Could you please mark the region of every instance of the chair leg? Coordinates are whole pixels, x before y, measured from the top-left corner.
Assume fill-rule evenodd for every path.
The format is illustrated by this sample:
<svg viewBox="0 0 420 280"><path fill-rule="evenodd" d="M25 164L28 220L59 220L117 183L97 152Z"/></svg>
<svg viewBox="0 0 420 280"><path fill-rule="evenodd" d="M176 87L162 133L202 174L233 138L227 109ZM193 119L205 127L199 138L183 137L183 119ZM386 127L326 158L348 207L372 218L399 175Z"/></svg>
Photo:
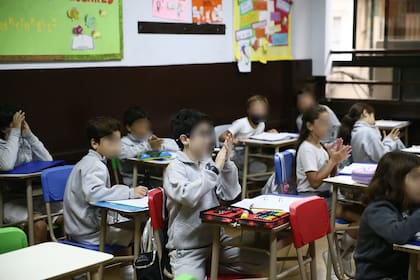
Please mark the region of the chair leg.
<svg viewBox="0 0 420 280"><path fill-rule="evenodd" d="M311 278L312 280L316 280L317 278L317 261L316 254L315 241L309 244L309 255L311 259L310 266L311 274Z"/></svg>
<svg viewBox="0 0 420 280"><path fill-rule="evenodd" d="M345 278L340 267L336 249L333 235L331 233L327 235L328 246L329 250L329 257L331 258L332 266L333 264L333 269L335 273L337 278L340 280L344 280ZM326 273L332 273L330 272L326 271L328 272Z"/></svg>
<svg viewBox="0 0 420 280"><path fill-rule="evenodd" d="M302 248L298 248L296 249L298 261L300 271L300 275L302 280L307 280L305 266L304 261L303 252Z"/></svg>

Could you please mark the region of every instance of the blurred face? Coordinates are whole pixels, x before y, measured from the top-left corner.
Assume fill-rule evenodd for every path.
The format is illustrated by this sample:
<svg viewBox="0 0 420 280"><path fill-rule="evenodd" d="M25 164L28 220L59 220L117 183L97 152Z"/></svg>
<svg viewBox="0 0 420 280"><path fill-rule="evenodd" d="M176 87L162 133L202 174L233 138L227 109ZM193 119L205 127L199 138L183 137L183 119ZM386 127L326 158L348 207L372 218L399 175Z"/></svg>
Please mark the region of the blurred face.
<svg viewBox="0 0 420 280"><path fill-rule="evenodd" d="M251 103L249 108L248 109L247 113L250 120L254 125L258 125L260 122L264 122L267 118L268 112L268 107L266 103L260 101L256 101L252 103Z"/></svg>
<svg viewBox="0 0 420 280"><path fill-rule="evenodd" d="M314 105L315 103L314 97L310 94L309 93L307 94L302 94L298 96L297 102L297 106L300 113L302 113L304 112Z"/></svg>
<svg viewBox="0 0 420 280"><path fill-rule="evenodd" d="M213 126L208 123L204 122L199 124L194 128L189 137L185 135L181 135L180 139L184 145L185 148L197 159L201 159L209 155L214 143L214 130Z"/></svg>
<svg viewBox="0 0 420 280"><path fill-rule="evenodd" d="M405 178L405 190L407 197L411 200L409 201L416 204L420 204L420 167L418 167L409 172Z"/></svg>
<svg viewBox="0 0 420 280"><path fill-rule="evenodd" d="M328 112L323 112L319 115L318 119L315 120L313 124L308 122L307 124L306 124L309 131L314 135L320 139L324 138L328 135L330 127L330 123L329 116Z"/></svg>
<svg viewBox="0 0 420 280"><path fill-rule="evenodd" d="M139 119L135 121L130 125L127 125L127 131L139 138L145 138L151 135L151 124L149 120L147 119Z"/></svg>
<svg viewBox="0 0 420 280"><path fill-rule="evenodd" d="M117 158L120 153L121 143L121 135L120 131L115 131L110 135L106 136L100 139L100 141L98 144L93 138L91 141L91 145L93 149L103 156L104 156L109 159L112 159Z"/></svg>

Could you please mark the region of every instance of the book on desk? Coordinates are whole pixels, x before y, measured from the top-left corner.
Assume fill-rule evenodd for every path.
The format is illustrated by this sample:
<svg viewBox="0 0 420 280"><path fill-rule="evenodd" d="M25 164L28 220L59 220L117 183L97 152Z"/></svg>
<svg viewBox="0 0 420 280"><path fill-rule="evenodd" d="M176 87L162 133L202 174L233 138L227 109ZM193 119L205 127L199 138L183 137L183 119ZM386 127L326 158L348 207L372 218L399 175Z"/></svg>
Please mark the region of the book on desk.
<svg viewBox="0 0 420 280"><path fill-rule="evenodd" d="M265 141L268 142L275 142L289 140L296 139L298 138L298 134L294 133L289 133L285 132L281 133L271 133L265 132L260 134L251 136L249 138L253 140Z"/></svg>

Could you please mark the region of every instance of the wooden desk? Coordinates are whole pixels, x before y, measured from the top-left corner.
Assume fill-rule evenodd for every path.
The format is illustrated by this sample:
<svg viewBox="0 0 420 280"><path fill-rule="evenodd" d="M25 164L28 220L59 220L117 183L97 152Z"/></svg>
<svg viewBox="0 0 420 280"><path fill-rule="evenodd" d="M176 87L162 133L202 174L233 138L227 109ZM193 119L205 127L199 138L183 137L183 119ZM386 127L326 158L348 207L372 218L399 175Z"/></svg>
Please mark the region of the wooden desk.
<svg viewBox="0 0 420 280"><path fill-rule="evenodd" d="M2 183L16 181L21 182L25 182L26 190L26 200L28 216L27 220L21 222L26 222L28 225L28 229L29 245L34 245L34 224L33 201L33 197L36 196L42 195L42 191L41 189L34 191L32 184L33 179L40 178L41 172L25 174L0 174L0 226L5 226L3 223L4 214L3 213L3 200ZM12 225L11 223L6 225Z"/></svg>
<svg viewBox="0 0 420 280"><path fill-rule="evenodd" d="M162 170L162 177L152 177L150 178L162 181L163 181L163 174L166 168L169 164L174 158L163 160L143 160L136 158L127 158L126 160L132 163L133 167L133 180L132 187L136 187L137 186L138 174L138 167L139 165L143 165L147 168L148 167L154 167L161 168Z"/></svg>
<svg viewBox="0 0 420 280"><path fill-rule="evenodd" d="M277 153L282 148L297 144L297 139L291 139L279 141L272 142L257 140L247 139L241 141L244 145L244 162L242 178L242 199L247 198L247 186L248 178L255 178L269 176L273 175L273 171L268 172L264 172L249 174L249 158L257 158L274 159L274 153ZM251 147L266 148L270 148L274 149L273 155L257 154L253 154L249 151Z"/></svg>
<svg viewBox="0 0 420 280"><path fill-rule="evenodd" d="M363 192L367 190L368 185L358 183L352 180L351 176L345 175L338 175L338 176L327 178L323 180L323 182L332 184L333 189L332 194L331 217L331 226L333 238L334 240L338 240L336 238L336 211L338 194L338 190L342 188L347 190L351 190L359 192ZM331 265L331 260L330 255L328 255L327 268L327 280L331 280L331 272L330 274L332 263ZM341 259L340 258L338 263L341 271L344 271ZM353 227L347 227L346 230L354 229L358 229L358 225ZM361 204L361 201L349 201L356 204Z"/></svg>
<svg viewBox="0 0 420 280"><path fill-rule="evenodd" d="M33 279L55 279L74 276L87 272L97 279L98 275L97 273L99 266L114 258L109 254L90 250L54 242L47 242L0 255L0 274L2 279L26 280Z"/></svg>
<svg viewBox="0 0 420 280"><path fill-rule="evenodd" d="M409 244L401 245L394 244L393 248L395 249L393 250L405 252L410 254L409 279L408 277L409 280L416 280L420 279L420 273L417 268L418 264L418 262L420 259L420 246L413 245Z"/></svg>
<svg viewBox="0 0 420 280"><path fill-rule="evenodd" d="M401 129L400 130L402 139L403 138L404 138L404 142L407 147L408 145L408 128L411 122L407 121L403 121L383 120L377 120L376 122L376 126L381 130L389 131L395 128Z"/></svg>
<svg viewBox="0 0 420 280"><path fill-rule="evenodd" d="M132 218L134 221L134 238L133 247L134 245L133 255L129 256L121 256L113 258L116 261L128 261L132 262L136 260L139 254L140 244L141 237L142 231L141 227L143 218L145 219L148 213L148 209L134 207L132 206L127 206L105 202L98 202L90 204L101 209L101 218L100 241L100 251L104 252L106 243L107 221L107 215L109 210L116 212L124 216ZM100 269L100 275L102 276L103 265Z"/></svg>

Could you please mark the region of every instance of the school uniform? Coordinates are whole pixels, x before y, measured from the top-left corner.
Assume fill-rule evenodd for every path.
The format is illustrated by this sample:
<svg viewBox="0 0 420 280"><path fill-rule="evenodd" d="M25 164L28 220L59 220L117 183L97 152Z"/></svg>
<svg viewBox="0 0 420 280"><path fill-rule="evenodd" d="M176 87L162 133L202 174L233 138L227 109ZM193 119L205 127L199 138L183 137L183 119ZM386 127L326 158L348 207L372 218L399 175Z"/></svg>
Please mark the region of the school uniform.
<svg viewBox="0 0 420 280"><path fill-rule="evenodd" d="M392 151L399 150L405 148L404 144L399 140L393 140L387 137L382 140L382 137L380 132L376 127L371 125L366 122L362 121L357 121L354 125L351 135L352 157L354 162L379 162L380 158L386 153Z"/></svg>
<svg viewBox="0 0 420 280"><path fill-rule="evenodd" d="M130 133L126 136L122 137L121 142L121 151L119 157L119 164L120 172L122 176L124 184L130 186L132 185L133 171L133 164L125 159L135 157L140 153L152 150L152 148L149 143L149 137L139 138L134 135ZM173 139L163 138L163 143L160 150L164 151L175 152L179 150L179 147Z"/></svg>
<svg viewBox="0 0 420 280"><path fill-rule="evenodd" d="M405 244L414 237L416 233L420 231L420 209L417 209L408 215L402 213L390 202L383 200L371 202L364 211L361 218L359 232L359 236L354 256L356 264L356 280L370 280L385 279L402 280L408 278L409 256L407 253L393 250L393 244Z"/></svg>
<svg viewBox="0 0 420 280"><path fill-rule="evenodd" d="M71 239L78 242L99 245L100 225L101 217L99 208L90 205L91 202L110 200L120 200L134 198L134 190L124 185L117 185L111 186L110 178L106 163L106 158L93 150L89 150L88 154L83 157L74 167L68 179L64 196L64 225L65 231ZM108 227L107 244L111 245L116 244L124 246L128 245L132 240L132 231L122 228L116 226ZM108 215L108 224L115 224L122 220L122 217L111 211Z"/></svg>
<svg viewBox="0 0 420 280"><path fill-rule="evenodd" d="M313 171L317 172L323 168L327 164L329 160L329 156L327 152L324 147L319 147L313 144L308 141L304 141L300 146L297 152L296 163L297 190L300 195L305 196L310 196L317 195L325 198L327 202L329 209L331 204L331 184L326 183L322 183L321 186L316 189L311 186L309 181L305 173Z"/></svg>
<svg viewBox="0 0 420 280"><path fill-rule="evenodd" d="M335 141L337 137L338 131L340 127L341 124L335 113L327 106L326 105L322 105L327 111L329 115L330 123L330 129L328 134L326 138L322 139L323 144L324 143L331 143ZM302 129L303 122L302 118L304 114L300 114L297 118L296 120L296 124L299 131Z"/></svg>
<svg viewBox="0 0 420 280"><path fill-rule="evenodd" d="M265 131L265 122L260 122L255 129L252 127L247 117L242 118L237 120L232 123L228 130L233 136L234 139L242 139L251 137L251 136L260 134ZM244 146L236 146L233 151L231 158L235 163L242 173L244 162ZM250 158L248 164L250 173L258 173L267 171L267 165L265 162L258 160L254 158Z"/></svg>
<svg viewBox="0 0 420 280"><path fill-rule="evenodd" d="M8 136L7 140L0 139L0 171L8 171L19 165L35 160L51 161L52 157L41 141L31 132L27 133L21 133L21 129L16 128L12 128ZM10 194L16 193L16 189L11 186L5 195L4 214L4 221L7 223L13 223L27 220L27 213L26 200L22 199L15 199L9 198ZM43 213L45 212L42 198L34 198L34 213Z"/></svg>
<svg viewBox="0 0 420 280"><path fill-rule="evenodd" d="M214 171L207 169L215 163L209 158L198 162L192 162L184 152L178 152L176 159L172 161L166 169L163 186L167 197L167 206L169 218L168 225L168 242L166 246L169 250L170 263L175 276L186 274L194 276L199 280L204 279L211 254L211 246L213 238L213 229L211 225L202 223L199 216L200 212L219 205L219 199L232 200L239 195L241 190L238 180L238 172L233 162L228 160L218 176ZM268 260L265 254L252 253L243 249L227 247L221 249L220 255L221 265L221 271L233 273L245 272L254 273L263 271ZM222 233L221 242L231 239Z"/></svg>

